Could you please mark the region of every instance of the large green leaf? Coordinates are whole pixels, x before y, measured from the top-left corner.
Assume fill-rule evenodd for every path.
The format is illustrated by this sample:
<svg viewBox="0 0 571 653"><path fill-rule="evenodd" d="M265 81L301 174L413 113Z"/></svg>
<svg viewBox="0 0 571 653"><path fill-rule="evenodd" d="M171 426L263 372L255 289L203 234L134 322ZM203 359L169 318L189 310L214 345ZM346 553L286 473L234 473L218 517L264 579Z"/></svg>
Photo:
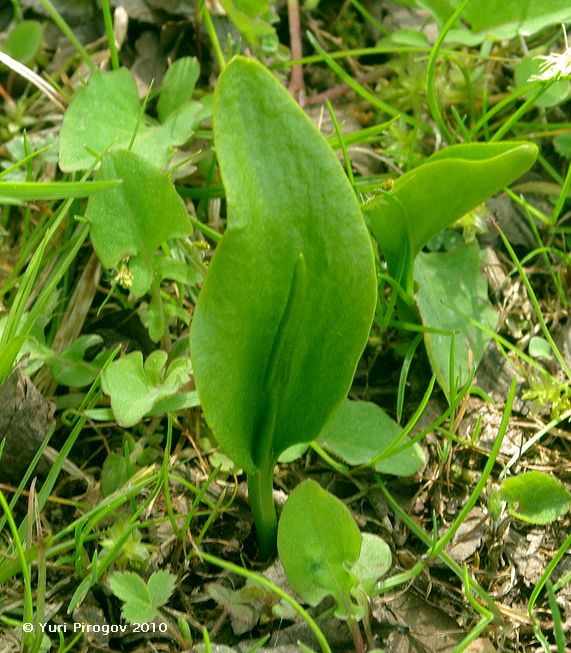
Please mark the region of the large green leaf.
<svg viewBox="0 0 571 653"><path fill-rule="evenodd" d="M109 150L127 149L134 137L133 150L154 165L160 167L168 162L172 154L172 146L184 144L193 133L193 128L202 120L204 109L201 104L188 102L179 105L165 116L165 122L161 125L149 127L145 124L135 82L127 68L114 71L94 72L87 85L77 90L65 114L61 130L59 160L61 169L67 172L89 168L96 158Z"/></svg>
<svg viewBox="0 0 571 653"><path fill-rule="evenodd" d="M469 317L493 331L497 321L497 311L488 301L486 280L482 273L478 245L474 242L445 253L421 253L415 263L415 279L419 287L416 297L419 312L424 326L449 332L455 336L426 332L425 337L426 349L434 371L441 386L447 393L450 388L450 353L453 342L455 385L462 384L467 380L470 369L477 368L491 337L471 323Z"/></svg>
<svg viewBox="0 0 571 653"><path fill-rule="evenodd" d="M278 547L279 555L290 585L307 603L315 606L330 594L336 599L338 614L348 616L352 613L351 591L358 583L357 577L348 570L357 563L361 547L362 536L349 510L340 500L320 487L315 481L309 480L303 482L292 492L283 508L278 529Z"/></svg>
<svg viewBox="0 0 571 653"><path fill-rule="evenodd" d="M185 206L168 177L139 156L129 151L118 151L104 156L96 178L100 180L120 179L123 183L115 187L92 194L85 211L90 223L90 234L94 249L105 267L110 268L117 266L122 260L129 259L129 268L133 277L131 291L136 296L140 296L149 290L153 280L153 255L158 247L168 239L187 236L193 230Z"/></svg>
<svg viewBox="0 0 571 653"><path fill-rule="evenodd" d="M376 284L372 250L356 198L333 151L284 88L260 64L238 57L228 64L217 84L214 109L215 143L228 204L228 228L216 250L199 297L191 329L191 351L195 380L207 421L227 454L248 473L270 466L288 446L316 438L329 417L345 398L369 333L375 305Z"/></svg>
<svg viewBox="0 0 571 653"><path fill-rule="evenodd" d="M383 251L390 274L403 285L409 293L413 295L413 260L422 248L434 235L523 174L534 163L538 151L534 144L522 142L503 142L455 145L435 153L423 164L399 178L392 189L376 198L367 205L365 215L369 226Z"/></svg>

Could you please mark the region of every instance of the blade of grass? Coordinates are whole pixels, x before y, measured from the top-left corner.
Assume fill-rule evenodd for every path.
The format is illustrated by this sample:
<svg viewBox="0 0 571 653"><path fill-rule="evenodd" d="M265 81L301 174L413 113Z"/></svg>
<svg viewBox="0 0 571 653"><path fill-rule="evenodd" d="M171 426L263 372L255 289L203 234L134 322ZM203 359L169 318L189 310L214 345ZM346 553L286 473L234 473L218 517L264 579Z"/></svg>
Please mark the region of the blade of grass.
<svg viewBox="0 0 571 653"><path fill-rule="evenodd" d="M465 520L482 493L495 464L506 432L509 424L517 385L517 382L514 376L511 382L505 404L501 422L498 430L498 434L488 455L488 459L480 477L469 498L449 528L439 539L432 550L428 553L428 558L433 560L440 555L453 538L459 528Z"/></svg>
<svg viewBox="0 0 571 653"><path fill-rule="evenodd" d="M489 142L493 142L501 140L517 123L522 116L535 105L536 102L546 91L549 88L550 84L541 86L541 88L524 102L517 110L510 114L509 118L505 122L492 136L489 140Z"/></svg>
<svg viewBox="0 0 571 653"><path fill-rule="evenodd" d="M336 116L332 105L330 101L326 101L326 106L333 124L334 128L342 153L348 178L353 188L354 188L354 177L351 163L341 128Z"/></svg>
<svg viewBox="0 0 571 653"><path fill-rule="evenodd" d="M96 191L108 189L123 183L119 180L106 180L108 181L76 182L0 182L0 204L7 203L13 200L24 201L53 200L62 200L72 198L81 198L86 197Z"/></svg>
<svg viewBox="0 0 571 653"><path fill-rule="evenodd" d="M563 185L562 183L561 191L552 212L550 222L551 225L555 225L560 215L564 205L568 197L569 190L571 186L571 166L568 166L567 172Z"/></svg>
<svg viewBox="0 0 571 653"><path fill-rule="evenodd" d="M453 650L453 653L461 653L466 650L471 643L483 632L493 619L493 614L483 606L475 600L472 594L470 586L470 579L467 565L464 565L463 583L467 599L474 610L482 617L480 620Z"/></svg>
<svg viewBox="0 0 571 653"><path fill-rule="evenodd" d="M426 78L427 100L430 112L440 131L443 138L452 145L453 141L452 135L447 126L443 118L438 101L436 91L436 77L435 73L438 56L442 45L450 29L460 16L466 7L468 0L463 0L454 13L449 18L444 25L430 53L427 69Z"/></svg>
<svg viewBox="0 0 571 653"><path fill-rule="evenodd" d="M320 646L322 653L332 653L331 649L324 635L316 623L305 609L292 597L280 588L272 583L263 576L257 573L250 571L202 551L196 553L208 563L236 574L260 585L278 596L292 607L295 611L306 623L312 632Z"/></svg>
<svg viewBox="0 0 571 653"><path fill-rule="evenodd" d="M211 16L204 0L200 0L200 6L199 13L206 27L209 38L211 42L220 71L221 73L224 69L226 64L224 56Z"/></svg>
<svg viewBox="0 0 571 653"><path fill-rule="evenodd" d="M533 307L540 325L543 335L550 345L553 352L562 370L571 382L571 370L553 339L544 319L539 303L527 276L514 250L500 227L496 223L496 228L508 253L514 264L526 289L528 296Z"/></svg>
<svg viewBox="0 0 571 653"><path fill-rule="evenodd" d="M102 9L110 56L113 70L118 70L120 66L118 56L115 40L114 32L109 0L101 0Z"/></svg>
<svg viewBox="0 0 571 653"><path fill-rule="evenodd" d="M377 473L374 476L377 485L383 494L391 508L399 518L404 522L411 532L419 538L426 546L431 547L433 544L433 540L429 534L413 520L409 516L392 496ZM498 623L503 623L503 617L492 599L487 593L474 579L470 579L470 583L473 589L485 603L493 614ZM459 578L463 578L463 569L449 555L442 551L439 557L454 574Z"/></svg>
<svg viewBox="0 0 571 653"><path fill-rule="evenodd" d="M418 346L422 340L422 333L418 333L412 341L407 349L399 377L399 382L397 394L396 411L396 420L400 425L404 404L404 398L409 370L415 353Z"/></svg>
<svg viewBox="0 0 571 653"><path fill-rule="evenodd" d="M24 589L24 600L23 619L24 623L33 623L33 601L31 577L30 567L27 560L20 534L12 513L2 491L0 489L0 506L3 511L11 533L19 564L22 572ZM29 647L33 642L33 634L23 632L23 642L24 646Z"/></svg>
<svg viewBox="0 0 571 653"><path fill-rule="evenodd" d="M67 23L53 5L50 0L39 0L40 3L44 8L50 17L57 26L76 50L83 61L91 71L95 71L96 67L92 59L85 48L77 38Z"/></svg>
<svg viewBox="0 0 571 653"><path fill-rule="evenodd" d="M312 34L308 31L307 36L310 42L320 55L324 61L338 76L341 79L360 96L367 100L375 107L393 117L397 117L403 120L408 125L422 130L426 132L430 131L430 127L424 124L407 114L400 112L377 97L355 81L320 45Z"/></svg>

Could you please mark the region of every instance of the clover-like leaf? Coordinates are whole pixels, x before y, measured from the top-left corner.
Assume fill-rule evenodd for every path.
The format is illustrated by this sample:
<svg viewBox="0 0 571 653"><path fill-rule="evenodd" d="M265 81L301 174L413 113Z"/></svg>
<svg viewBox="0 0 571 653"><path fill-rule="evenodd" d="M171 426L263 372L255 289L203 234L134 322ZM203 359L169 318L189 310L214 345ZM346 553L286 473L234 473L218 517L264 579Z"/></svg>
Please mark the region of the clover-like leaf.
<svg viewBox="0 0 571 653"><path fill-rule="evenodd" d="M187 236L192 230L189 218L183 202L168 177L135 153L127 151L119 151L105 155L96 178L100 180L120 179L122 183L115 187L94 193L89 200L86 213L90 223L90 234L94 249L105 267L111 268L128 258L132 279L131 293L139 297L149 290L153 280L153 256L158 247L168 239Z"/></svg>
<svg viewBox="0 0 571 653"><path fill-rule="evenodd" d="M143 623L151 621L158 615L158 608L165 604L174 590L176 579L172 574L163 570L152 574L147 583L137 574L132 572L116 572L109 577L109 585L114 594L124 602L122 613L125 620L131 623Z"/></svg>
<svg viewBox="0 0 571 653"><path fill-rule="evenodd" d="M190 360L181 358L172 362L165 374L165 366L167 359L167 353L158 349L151 353L143 366L143 357L140 351L133 352L114 362L106 368L102 375L102 387L105 393L111 397L111 407L118 424L125 427L132 426L141 420L153 407L158 400L176 393L184 383L188 382L191 371Z"/></svg>
<svg viewBox="0 0 571 653"><path fill-rule="evenodd" d="M128 148L133 140L133 150L157 167L167 164L172 155L172 146L185 144L206 113L204 107L198 103L169 104L169 111L164 113L164 124L149 127L145 124L135 82L129 71L123 68L118 70L105 72L94 72L86 86L77 90L65 114L61 130L59 160L61 169L67 172L89 168L97 157L108 151Z"/></svg>

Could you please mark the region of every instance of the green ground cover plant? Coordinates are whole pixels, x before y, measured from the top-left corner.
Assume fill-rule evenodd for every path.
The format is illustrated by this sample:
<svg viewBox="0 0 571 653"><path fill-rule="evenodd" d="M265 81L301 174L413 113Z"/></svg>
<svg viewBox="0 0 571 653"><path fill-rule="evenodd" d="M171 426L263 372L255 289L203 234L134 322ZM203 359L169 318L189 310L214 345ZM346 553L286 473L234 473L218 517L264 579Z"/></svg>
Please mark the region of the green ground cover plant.
<svg viewBox="0 0 571 653"><path fill-rule="evenodd" d="M559 23L571 20L568 2L494 4L484 0L319 3L227 0L162 9L161 22L143 5L112 15L109 1L85 4L85 23L65 4L42 0L36 9L12 0L13 15L0 19L0 280L0 651L78 650L299 651L566 651L571 617L568 450L571 389L568 318L569 254L569 48ZM73 632L75 622L98 628Z"/></svg>

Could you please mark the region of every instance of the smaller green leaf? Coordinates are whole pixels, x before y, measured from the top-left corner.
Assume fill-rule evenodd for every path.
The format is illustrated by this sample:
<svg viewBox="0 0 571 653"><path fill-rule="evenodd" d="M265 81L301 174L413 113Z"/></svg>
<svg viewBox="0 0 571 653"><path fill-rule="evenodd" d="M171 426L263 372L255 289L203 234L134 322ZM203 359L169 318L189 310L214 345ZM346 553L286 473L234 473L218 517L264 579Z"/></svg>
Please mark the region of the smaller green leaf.
<svg viewBox="0 0 571 653"><path fill-rule="evenodd" d="M153 607L140 600L134 600L124 604L122 611L123 618L130 623L143 623L152 621L157 615L157 610Z"/></svg>
<svg viewBox="0 0 571 653"><path fill-rule="evenodd" d="M167 353L161 350L155 350L149 355L144 364L144 372L149 382L153 385L158 385L161 381L162 373L168 357Z"/></svg>
<svg viewBox="0 0 571 653"><path fill-rule="evenodd" d="M82 387L89 384L97 377L109 355L109 351L102 351L91 361L84 361L85 352L90 348L101 343L103 339L97 335L81 335L64 351L60 353L54 353L45 360L54 378L59 384L71 387Z"/></svg>
<svg viewBox="0 0 571 653"><path fill-rule="evenodd" d="M351 465L366 465L391 445L401 434L402 428L374 403L368 402L346 400L317 440L326 450ZM415 474L425 463L424 453L416 442L403 451L376 462L374 467L378 472L404 476ZM408 437L403 440L402 445L411 441Z"/></svg>
<svg viewBox="0 0 571 653"><path fill-rule="evenodd" d="M109 577L109 585L114 594L124 602L122 613L125 620L131 623L152 621L158 614L158 608L167 602L175 587L176 578L167 571L160 571L152 574L146 585L139 575L132 572L116 572Z"/></svg>
<svg viewBox="0 0 571 653"><path fill-rule="evenodd" d="M32 61L40 49L44 28L38 21L32 20L24 20L15 25L4 44L3 49L8 55L24 64L27 64Z"/></svg>
<svg viewBox="0 0 571 653"><path fill-rule="evenodd" d="M279 40L274 29L267 19L270 18L268 2L264 0L220 0L230 19L235 25L250 45L260 48L264 54L270 54L275 52L279 45Z"/></svg>
<svg viewBox="0 0 571 653"><path fill-rule="evenodd" d="M418 287L416 299L422 322L427 327L450 332L455 337L433 333L425 333L425 344L432 367L442 388L448 393L450 389L450 354L452 342L454 346L454 380L456 387L466 382L471 368L477 368L491 338L479 328L470 323L468 317L494 331L498 313L488 300L486 280L481 270L478 244L474 241L449 252L441 253L422 253L418 255L414 268L414 277Z"/></svg>
<svg viewBox="0 0 571 653"><path fill-rule="evenodd" d="M519 142L496 142L459 144L440 150L427 159L424 163L397 179L392 189L371 200L364 208L366 221L382 249L391 276L402 284L409 295L414 295L413 273L415 257L432 237L519 177L533 164L537 155L537 148L533 143Z"/></svg>
<svg viewBox="0 0 571 653"><path fill-rule="evenodd" d="M111 397L111 406L115 417L119 425L126 427L136 424L150 411L158 400L176 393L182 385L189 381L191 370L190 359L178 359L172 362L165 375L164 368L167 358L167 353L158 350L151 353L143 367L143 357L140 351L133 352L114 362L102 373L102 390Z"/></svg>
<svg viewBox="0 0 571 653"><path fill-rule="evenodd" d="M351 572L358 578L360 586L368 597L372 595L378 581L390 568L392 564L392 555L389 545L380 537L370 533L363 533L361 550L359 558L356 564L351 568Z"/></svg>
<svg viewBox="0 0 571 653"><path fill-rule="evenodd" d="M150 127L143 127L137 132L137 136L133 145L133 151L158 168L165 166L171 159L174 146L180 146L186 143L192 135L195 127L211 112L198 102L188 102L178 108L169 115L163 124Z"/></svg>
<svg viewBox="0 0 571 653"><path fill-rule="evenodd" d="M168 279L176 281L190 286L195 285L201 281L203 276L196 268L182 260L175 260L160 253L153 256L153 268L155 272L161 280Z"/></svg>
<svg viewBox="0 0 571 653"><path fill-rule="evenodd" d="M279 463L284 464L290 463L298 459L305 454L309 447L309 445L305 443L301 443L299 444L293 445L285 450L279 457L278 460Z"/></svg>
<svg viewBox="0 0 571 653"><path fill-rule="evenodd" d="M166 604L173 592L176 586L176 577L164 569L153 573L150 577L147 583L148 590L152 604L156 607L160 607Z"/></svg>
<svg viewBox="0 0 571 653"><path fill-rule="evenodd" d="M554 137L553 141L555 148L559 155L568 159L571 159L571 134L561 134Z"/></svg>
<svg viewBox="0 0 571 653"><path fill-rule="evenodd" d="M128 477L127 472L127 465L124 457L117 454L111 451L104 460L101 471L100 480L100 485L103 496L108 496L120 488L126 481Z"/></svg>
<svg viewBox="0 0 571 653"><path fill-rule="evenodd" d="M290 585L307 603L315 606L330 594L336 599L338 616L351 616L351 590L357 583L355 576L348 571L358 560L361 547L361 535L347 507L337 498L320 487L315 481L309 480L303 482L292 492L283 508L278 529L278 549L280 558Z"/></svg>
<svg viewBox="0 0 571 653"><path fill-rule="evenodd" d="M528 348L530 356L537 359L542 359L546 361L553 360L554 355L551 346L547 340L539 336L534 336L530 339Z"/></svg>
<svg viewBox="0 0 571 653"><path fill-rule="evenodd" d="M200 72L200 66L196 57L182 57L174 62L172 66L166 72L161 89L157 109L160 121L164 123L168 116L181 107L182 105L191 100L195 85L198 79Z"/></svg>
<svg viewBox="0 0 571 653"><path fill-rule="evenodd" d="M109 579L109 585L115 595L124 602L139 601L150 603L151 599L148 589L143 579L137 574L133 572L118 572L111 575Z"/></svg>
<svg viewBox="0 0 571 653"><path fill-rule="evenodd" d="M77 90L64 116L60 134L60 144L59 161L61 169L67 172L88 168L94 161L93 155L88 152L88 148L97 154L101 154L113 147L127 147L137 128L141 111L135 82L127 69L121 69L104 73L96 71L91 77L87 85Z"/></svg>
<svg viewBox="0 0 571 653"><path fill-rule="evenodd" d="M546 473L536 471L532 471L504 480L501 485L500 494L502 499L510 504L510 514L519 519L534 524L546 524L552 522L568 512L571 502L571 494L561 483Z"/></svg>

